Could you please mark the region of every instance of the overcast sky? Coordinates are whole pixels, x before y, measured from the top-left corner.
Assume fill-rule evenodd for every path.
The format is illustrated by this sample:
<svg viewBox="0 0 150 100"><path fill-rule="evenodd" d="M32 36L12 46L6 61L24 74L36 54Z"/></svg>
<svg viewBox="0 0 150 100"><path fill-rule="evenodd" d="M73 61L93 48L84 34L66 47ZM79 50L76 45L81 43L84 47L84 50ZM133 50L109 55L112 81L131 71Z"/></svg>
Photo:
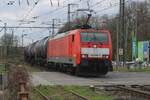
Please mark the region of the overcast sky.
<svg viewBox="0 0 150 100"><path fill-rule="evenodd" d="M60 22L62 23L67 21L67 7L66 7L68 3L74 3L79 5L77 6L73 6L71 9L72 13L73 12L77 9L84 8L88 8L88 4L87 1L89 1L89 5L93 7L90 8L93 9L96 13L93 14L93 16L101 16L105 14L113 15L114 14L118 13L118 4L117 6L113 6L120 2L119 1L119 0L0 0L0 24L1 26L5 24L3 23L7 23L8 26L32 26L51 26L52 22L51 22L53 18L57 19L61 19L56 23ZM31 42L49 35L49 31L51 31L52 30L44 29L16 29L15 28L14 33L20 37L22 33L23 34L28 34L25 38L24 36L25 42L25 44L31 43ZM103 9L107 8L110 7L110 9L104 10ZM7 32L10 33L10 31L8 28ZM39 1L36 5L34 4L38 1ZM77 16L75 14L73 18ZM33 22L31 23L29 25L29 22ZM3 32L2 30L1 34L1 36ZM52 5L51 3L50 1L52 1Z"/></svg>

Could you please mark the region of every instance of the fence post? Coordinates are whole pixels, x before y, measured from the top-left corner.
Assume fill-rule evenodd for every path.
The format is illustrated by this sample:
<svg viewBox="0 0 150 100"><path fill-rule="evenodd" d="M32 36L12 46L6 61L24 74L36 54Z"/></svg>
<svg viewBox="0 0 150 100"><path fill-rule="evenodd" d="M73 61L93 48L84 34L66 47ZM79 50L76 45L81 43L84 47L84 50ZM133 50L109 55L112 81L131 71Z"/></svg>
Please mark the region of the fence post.
<svg viewBox="0 0 150 100"><path fill-rule="evenodd" d="M26 93L26 83L27 82L21 81L19 83L20 88L20 92L18 93L19 97L19 100L29 100L29 96L28 98L29 95L27 91Z"/></svg>

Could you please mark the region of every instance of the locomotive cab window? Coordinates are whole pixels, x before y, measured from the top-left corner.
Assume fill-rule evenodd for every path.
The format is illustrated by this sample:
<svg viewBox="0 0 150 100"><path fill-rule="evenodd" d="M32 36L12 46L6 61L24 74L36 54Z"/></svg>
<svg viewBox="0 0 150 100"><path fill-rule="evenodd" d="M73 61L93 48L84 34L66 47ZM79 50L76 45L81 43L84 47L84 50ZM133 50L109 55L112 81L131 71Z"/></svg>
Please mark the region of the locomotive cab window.
<svg viewBox="0 0 150 100"><path fill-rule="evenodd" d="M108 43L108 34L106 33L93 33L95 32L91 33L90 32L86 33L81 33L81 41L84 42L93 42L104 43Z"/></svg>

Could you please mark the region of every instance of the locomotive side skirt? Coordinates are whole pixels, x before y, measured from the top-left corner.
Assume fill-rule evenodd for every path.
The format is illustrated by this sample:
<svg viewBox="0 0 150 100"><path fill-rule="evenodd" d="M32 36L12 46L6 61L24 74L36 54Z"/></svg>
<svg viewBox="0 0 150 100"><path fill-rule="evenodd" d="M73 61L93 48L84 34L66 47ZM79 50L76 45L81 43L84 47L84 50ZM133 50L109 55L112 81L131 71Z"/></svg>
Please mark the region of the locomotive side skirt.
<svg viewBox="0 0 150 100"><path fill-rule="evenodd" d="M66 57L50 57L46 60L49 62L59 63L70 64L76 65L75 64L75 59L71 57L70 58Z"/></svg>

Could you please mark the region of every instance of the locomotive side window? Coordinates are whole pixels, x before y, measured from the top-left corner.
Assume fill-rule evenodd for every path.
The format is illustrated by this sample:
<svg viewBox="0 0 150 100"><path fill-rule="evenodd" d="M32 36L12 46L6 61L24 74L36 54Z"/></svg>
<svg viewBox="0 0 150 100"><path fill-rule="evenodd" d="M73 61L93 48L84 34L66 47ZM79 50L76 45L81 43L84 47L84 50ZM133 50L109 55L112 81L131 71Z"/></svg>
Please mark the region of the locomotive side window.
<svg viewBox="0 0 150 100"><path fill-rule="evenodd" d="M81 41L84 42L97 42L104 43L108 43L108 34L106 33L81 33Z"/></svg>

